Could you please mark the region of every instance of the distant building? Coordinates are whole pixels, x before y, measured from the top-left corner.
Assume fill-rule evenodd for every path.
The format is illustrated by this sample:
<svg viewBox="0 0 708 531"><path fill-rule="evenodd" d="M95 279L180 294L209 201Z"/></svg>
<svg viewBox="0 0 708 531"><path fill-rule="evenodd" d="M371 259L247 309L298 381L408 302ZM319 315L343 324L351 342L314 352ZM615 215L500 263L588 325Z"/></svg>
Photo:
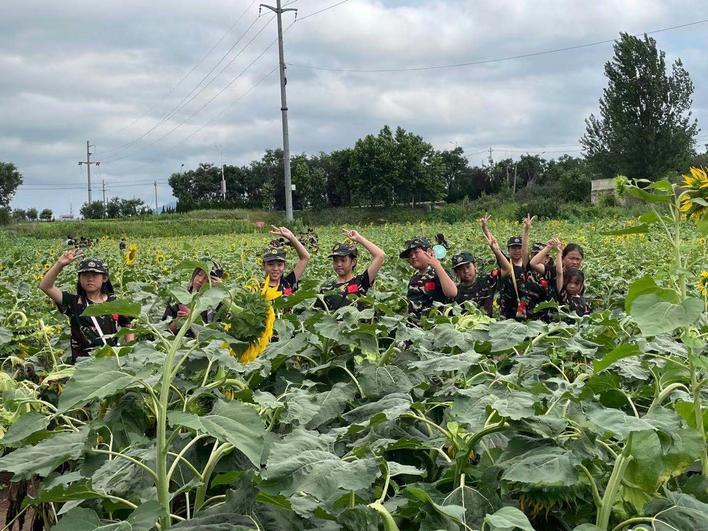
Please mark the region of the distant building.
<svg viewBox="0 0 708 531"><path fill-rule="evenodd" d="M613 195L618 202L618 203L623 204L623 198L617 197L615 189L615 181L614 177L609 179L600 179L592 180L591 185L591 202L594 204L598 204L602 196Z"/></svg>

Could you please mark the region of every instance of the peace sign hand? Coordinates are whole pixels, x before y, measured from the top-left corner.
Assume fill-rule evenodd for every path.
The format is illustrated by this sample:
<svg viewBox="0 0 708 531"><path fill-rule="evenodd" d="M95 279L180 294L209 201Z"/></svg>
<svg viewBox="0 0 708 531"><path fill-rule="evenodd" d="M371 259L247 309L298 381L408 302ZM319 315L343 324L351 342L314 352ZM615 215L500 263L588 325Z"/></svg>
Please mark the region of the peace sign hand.
<svg viewBox="0 0 708 531"><path fill-rule="evenodd" d="M62 256L58 259L58 263L61 267L65 267L73 262L79 258L83 255L83 250L79 248L80 249L72 249L68 250L62 254Z"/></svg>
<svg viewBox="0 0 708 531"><path fill-rule="evenodd" d="M343 229L343 232L348 239L355 242L359 242L361 240L361 236L359 232L355 230Z"/></svg>

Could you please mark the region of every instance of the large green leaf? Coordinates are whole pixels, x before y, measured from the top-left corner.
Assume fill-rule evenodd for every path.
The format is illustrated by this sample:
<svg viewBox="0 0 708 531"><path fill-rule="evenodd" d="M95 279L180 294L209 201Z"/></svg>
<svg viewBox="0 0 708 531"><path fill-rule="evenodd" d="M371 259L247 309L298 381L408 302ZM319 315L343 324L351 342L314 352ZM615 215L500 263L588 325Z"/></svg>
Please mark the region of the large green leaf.
<svg viewBox="0 0 708 531"><path fill-rule="evenodd" d="M368 489L380 471L376 460L371 458L346 461L328 451L316 449L296 451L298 445L290 446L287 436L283 441L275 444L271 449L265 470L262 475L268 480L277 482L279 493L288 496L298 492L303 492L323 501L339 489L353 491Z"/></svg>
<svg viewBox="0 0 708 531"><path fill-rule="evenodd" d="M98 316L118 314L119 315L131 317L140 317L141 306L140 304L123 299L117 299L109 302L88 305L81 315L84 316Z"/></svg>
<svg viewBox="0 0 708 531"><path fill-rule="evenodd" d="M619 410L610 408L606 409L596 408L587 415L588 420L593 424L598 427L601 434L607 433L611 433L617 436L621 439L625 439L631 432L649 430L655 430L654 426L650 423L637 417L631 416Z"/></svg>
<svg viewBox="0 0 708 531"><path fill-rule="evenodd" d="M574 485L578 480L578 474L576 469L577 459L571 454L560 448L550 447L542 447L533 449L513 459L502 475L502 479L510 481L538 486L567 486Z"/></svg>
<svg viewBox="0 0 708 531"><path fill-rule="evenodd" d="M512 391L506 396L500 398L496 398L492 401L491 406L501 416L517 420L535 415L534 407L535 401L534 395L521 391Z"/></svg>
<svg viewBox="0 0 708 531"><path fill-rule="evenodd" d="M514 507L507 506L500 509L493 514L487 515L483 521L489 525L493 531L511 531L516 529L520 529L524 531L535 531L525 514L518 509Z"/></svg>
<svg viewBox="0 0 708 531"><path fill-rule="evenodd" d="M30 479L33 474L45 476L67 460L76 459L81 455L89 432L89 428L83 428L76 432L59 433L50 438L44 440L33 446L24 447L16 450L0 458L0 471L7 471L15 474L15 479Z"/></svg>
<svg viewBox="0 0 708 531"><path fill-rule="evenodd" d="M593 361L593 370L596 374L607 368L620 359L628 357L642 354L642 353L638 346L634 344L622 344L613 349L613 350L602 358L598 360Z"/></svg>
<svg viewBox="0 0 708 531"><path fill-rule="evenodd" d="M409 378L399 367L392 365L377 366L369 364L364 366L360 371L358 379L364 393L369 398L375 398L387 395L391 393L407 393L413 388L413 384Z"/></svg>
<svg viewBox="0 0 708 531"><path fill-rule="evenodd" d="M649 503L645 510L647 515L653 515L652 527L655 531L698 530L708 529L708 505L687 494L675 493L667 491L665 500L659 500Z"/></svg>
<svg viewBox="0 0 708 531"><path fill-rule="evenodd" d="M633 302L639 296L651 293L655 294L665 301L675 303L679 303L679 297L676 291L658 286L652 276L647 275L636 280L630 284L627 295L625 298L625 312L630 313Z"/></svg>
<svg viewBox="0 0 708 531"><path fill-rule="evenodd" d="M36 432L45 429L49 424L49 416L35 411L30 411L21 416L15 423L11 425L4 437L0 438L0 446L12 447L17 446L25 439Z"/></svg>
<svg viewBox="0 0 708 531"><path fill-rule="evenodd" d="M689 297L677 304L665 300L654 292L638 296L632 303L631 314L645 336L653 336L672 332L678 328L694 324L701 316L704 306L703 301L694 297Z"/></svg>
<svg viewBox="0 0 708 531"><path fill-rule="evenodd" d="M65 412L70 409L95 399L102 399L132 387L140 379L136 376L123 371L118 365L114 357L104 357L87 360L78 365L73 376L66 385L64 390L59 399L59 412Z"/></svg>
<svg viewBox="0 0 708 531"><path fill-rule="evenodd" d="M260 467L264 443L265 431L262 420L253 406L237 401L226 402L219 399L209 415L201 416L180 412L170 412L168 416L171 424L182 425L208 434L223 442L228 442L245 454L255 467Z"/></svg>

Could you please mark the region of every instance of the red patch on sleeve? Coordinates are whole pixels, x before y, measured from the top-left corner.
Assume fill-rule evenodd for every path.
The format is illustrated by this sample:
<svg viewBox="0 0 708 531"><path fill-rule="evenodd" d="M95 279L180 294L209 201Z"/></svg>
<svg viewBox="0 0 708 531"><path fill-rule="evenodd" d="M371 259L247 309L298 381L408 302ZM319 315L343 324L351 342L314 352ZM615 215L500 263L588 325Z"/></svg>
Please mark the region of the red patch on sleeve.
<svg viewBox="0 0 708 531"><path fill-rule="evenodd" d="M359 286L356 284L349 284L346 289L347 293L351 294L355 294L358 293L359 289Z"/></svg>
<svg viewBox="0 0 708 531"><path fill-rule="evenodd" d="M282 293L283 293L284 296L288 296L292 295L293 291L292 288L288 287L284 289Z"/></svg>
<svg viewBox="0 0 708 531"><path fill-rule="evenodd" d="M114 321L118 321L119 317L120 316L116 313L111 315L113 316L112 317Z"/></svg>
<svg viewBox="0 0 708 531"><path fill-rule="evenodd" d="M495 269L491 272L492 277L497 277L499 273L499 270Z"/></svg>
<svg viewBox="0 0 708 531"><path fill-rule="evenodd" d="M434 291L436 288L436 283L433 281L427 281L426 283L425 281L424 287L425 291L430 292Z"/></svg>
<svg viewBox="0 0 708 531"><path fill-rule="evenodd" d="M547 280L545 279L541 279L539 282L540 285L545 289L547 289L549 284Z"/></svg>

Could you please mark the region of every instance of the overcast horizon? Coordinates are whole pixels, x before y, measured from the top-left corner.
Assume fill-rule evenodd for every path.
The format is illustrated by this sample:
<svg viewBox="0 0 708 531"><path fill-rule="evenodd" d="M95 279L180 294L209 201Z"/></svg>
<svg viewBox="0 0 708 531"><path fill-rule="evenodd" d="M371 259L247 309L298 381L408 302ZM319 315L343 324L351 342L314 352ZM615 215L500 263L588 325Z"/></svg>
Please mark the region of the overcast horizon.
<svg viewBox="0 0 708 531"><path fill-rule="evenodd" d="M356 140L387 125L415 132L439 150L462 146L471 164L482 164L492 146L494 160L530 152L554 159L566 152L577 157L587 115L598 112L598 101L606 84L602 67L612 56L612 43L528 56L532 54L614 39L622 32L637 34L685 24L693 25L651 34L666 55L667 66L680 57L694 84L693 115L702 129L697 138L700 152L708 141L708 53L708 4L684 1L600 1L593 3L499 1L483 5L469 1L284 0L299 12L284 14L291 154L315 154L353 146ZM166 179L175 171L193 169L201 162L243 165L282 145L275 20L273 14L252 0L215 1L209 4L160 0L148 4L134 0L101 3L78 1L55 3L6 0L0 25L5 37L0 47L0 161L15 163L25 180L10 205L14 208L52 208L56 217L68 213L71 203L75 215L87 199L85 158L87 139L94 145L92 159L102 163L92 168L93 199L101 199L101 181L106 183L107 197L137 197L154 206L153 179L158 181L159 204L173 202ZM419 69L472 62L466 66Z"/></svg>

